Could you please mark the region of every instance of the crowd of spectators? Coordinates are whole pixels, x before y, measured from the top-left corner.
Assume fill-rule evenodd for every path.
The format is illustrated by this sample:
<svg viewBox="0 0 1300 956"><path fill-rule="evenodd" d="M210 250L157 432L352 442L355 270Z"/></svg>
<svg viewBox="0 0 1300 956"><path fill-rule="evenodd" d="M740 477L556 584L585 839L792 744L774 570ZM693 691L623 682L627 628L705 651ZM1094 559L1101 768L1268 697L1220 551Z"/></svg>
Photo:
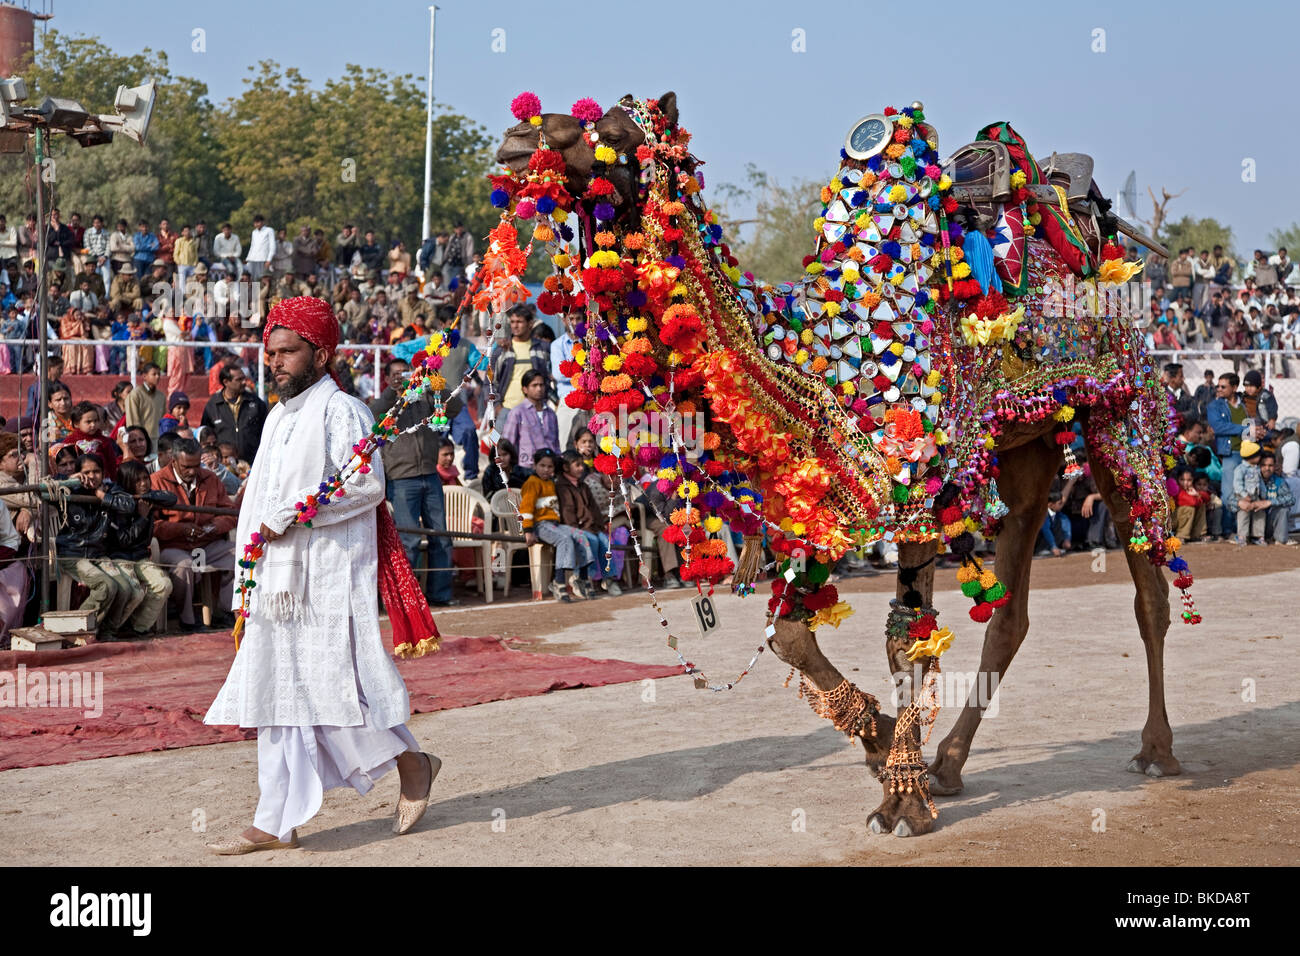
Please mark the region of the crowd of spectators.
<svg viewBox="0 0 1300 956"><path fill-rule="evenodd" d="M1178 419L1179 432L1174 463L1165 475L1174 520L1173 533L1182 541L1233 541L1240 547L1258 545L1297 546L1291 534L1300 520L1300 418L1279 419L1278 403L1257 368L1239 376L1235 371L1205 372L1203 381L1193 391L1185 380L1182 364L1169 362L1163 367L1161 380ZM1080 436L1075 443L1075 454L1084 464L1084 474L1067 478L1062 474L1054 483L1037 544L1037 553L1058 555L1073 550L1120 547L1107 507L1086 465L1087 451Z"/></svg>

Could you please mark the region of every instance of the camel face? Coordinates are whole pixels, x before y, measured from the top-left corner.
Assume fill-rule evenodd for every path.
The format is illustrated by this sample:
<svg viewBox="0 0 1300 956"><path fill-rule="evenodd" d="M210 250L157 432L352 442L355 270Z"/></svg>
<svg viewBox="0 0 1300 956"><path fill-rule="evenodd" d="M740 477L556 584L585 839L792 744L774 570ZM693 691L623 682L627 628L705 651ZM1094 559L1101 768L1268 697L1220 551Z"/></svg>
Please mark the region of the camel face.
<svg viewBox="0 0 1300 956"><path fill-rule="evenodd" d="M571 115L554 113L542 114L542 130L550 147L560 152L565 160L567 171L566 186L571 194L580 196L589 182L595 149L583 139L583 124ZM527 171L529 158L538 147L539 129L524 121L509 129L495 159L517 175Z"/></svg>
<svg viewBox="0 0 1300 956"><path fill-rule="evenodd" d="M615 195L609 200L619 211L620 218L636 214L640 167L635 150L645 142L645 134L620 105L608 110L595 125L596 143L610 146L626 160L601 167L595 160L595 148L584 135L584 125L568 114L544 113L540 129L550 147L560 152L566 161L566 187L574 197L582 197L594 176L604 176L615 186ZM538 128L524 121L509 129L496 155L497 161L517 174L526 172L529 158L539 145Z"/></svg>

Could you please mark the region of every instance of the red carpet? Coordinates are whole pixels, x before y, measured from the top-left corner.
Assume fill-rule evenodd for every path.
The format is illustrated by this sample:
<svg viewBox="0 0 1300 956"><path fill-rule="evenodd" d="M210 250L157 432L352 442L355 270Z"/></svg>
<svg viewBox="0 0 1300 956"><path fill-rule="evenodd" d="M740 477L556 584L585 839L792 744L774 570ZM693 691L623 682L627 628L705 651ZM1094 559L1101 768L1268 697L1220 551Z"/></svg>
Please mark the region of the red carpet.
<svg viewBox="0 0 1300 956"><path fill-rule="evenodd" d="M67 763L79 760L254 738L256 731L203 725L202 717L225 679L235 650L229 634L210 633L131 643L111 643L53 652L0 652L0 694L14 695L19 665L24 664L28 700L40 674L48 684L51 672L77 675L102 673L102 699L89 707L13 706L8 700L0 709L0 770ZM444 638L442 652L416 660L397 663L417 714L568 689L672 676L681 673L680 668L511 650L497 637ZM103 707L100 717L86 717L82 711ZM77 689L88 684L78 675Z"/></svg>

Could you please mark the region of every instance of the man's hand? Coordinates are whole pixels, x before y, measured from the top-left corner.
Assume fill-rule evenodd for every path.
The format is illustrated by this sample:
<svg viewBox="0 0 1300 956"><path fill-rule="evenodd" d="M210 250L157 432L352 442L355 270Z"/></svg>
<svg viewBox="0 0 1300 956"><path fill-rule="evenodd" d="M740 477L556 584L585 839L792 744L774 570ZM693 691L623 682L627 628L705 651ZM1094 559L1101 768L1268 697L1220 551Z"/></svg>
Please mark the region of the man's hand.
<svg viewBox="0 0 1300 956"><path fill-rule="evenodd" d="M273 530L263 523L258 531L267 542L272 542L284 537L282 533L273 531Z"/></svg>
<svg viewBox="0 0 1300 956"><path fill-rule="evenodd" d="M14 519L15 528L19 534L25 535L32 523L32 519L31 515L26 509L18 511Z"/></svg>

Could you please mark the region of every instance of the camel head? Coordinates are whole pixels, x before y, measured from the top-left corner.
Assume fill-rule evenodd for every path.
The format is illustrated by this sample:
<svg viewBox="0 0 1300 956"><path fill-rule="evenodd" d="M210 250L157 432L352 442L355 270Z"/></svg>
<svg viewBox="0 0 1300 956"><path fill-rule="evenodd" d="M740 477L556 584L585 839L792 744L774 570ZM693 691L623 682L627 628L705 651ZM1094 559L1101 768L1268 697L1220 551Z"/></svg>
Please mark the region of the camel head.
<svg viewBox="0 0 1300 956"><path fill-rule="evenodd" d="M518 175L527 171L529 159L539 146L539 131L550 147L561 153L566 163L566 187L573 197L582 197L593 178L602 176L613 184L616 193L609 200L618 210L620 221L627 225L633 224L638 208L640 165L636 153L638 148L646 143L647 133L631 115L637 104L631 94L627 94L591 125L570 114L542 113L540 127L524 121L510 128L496 154L497 161ZM661 117L664 128L675 129L678 117L675 92L667 92L655 102L655 122ZM595 150L598 145L610 146L620 157L616 162L607 164L595 159Z"/></svg>

